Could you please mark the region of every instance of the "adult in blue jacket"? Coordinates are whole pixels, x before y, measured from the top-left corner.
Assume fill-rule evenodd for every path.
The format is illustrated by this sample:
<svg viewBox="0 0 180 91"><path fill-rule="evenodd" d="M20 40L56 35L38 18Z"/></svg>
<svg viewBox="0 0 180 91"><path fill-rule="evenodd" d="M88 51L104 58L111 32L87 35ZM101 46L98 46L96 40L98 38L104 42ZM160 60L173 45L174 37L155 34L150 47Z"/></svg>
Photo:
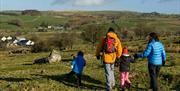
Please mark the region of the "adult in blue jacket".
<svg viewBox="0 0 180 91"><path fill-rule="evenodd" d="M165 64L166 57L166 53L163 45L160 41L159 43L159 39L156 33L153 32L149 34L149 42L145 50L142 54L136 54L136 57L142 58L147 57L148 59L148 66L150 78L150 88L154 90L152 91L158 91L158 88L157 79L161 66Z"/></svg>

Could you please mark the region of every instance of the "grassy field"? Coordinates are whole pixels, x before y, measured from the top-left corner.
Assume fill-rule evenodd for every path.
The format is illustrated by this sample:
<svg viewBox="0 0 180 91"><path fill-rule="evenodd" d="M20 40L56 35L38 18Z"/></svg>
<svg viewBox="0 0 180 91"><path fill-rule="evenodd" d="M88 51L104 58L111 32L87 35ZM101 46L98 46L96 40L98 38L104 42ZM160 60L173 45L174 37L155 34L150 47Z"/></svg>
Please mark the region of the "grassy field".
<svg viewBox="0 0 180 91"><path fill-rule="evenodd" d="M50 12L43 12L41 16L32 16L17 14L19 15L6 15L0 14L0 28L3 29L17 31L28 32L37 31L37 29L34 29L43 23L47 23L49 25L64 25L68 23L71 24L79 24L80 29L86 26L86 25L99 23L100 24L104 25L105 24L108 26L112 26L117 27L111 23L112 19L107 17L119 17L114 21L122 28L132 28L136 26L137 24L141 23L146 24L153 27L155 26L157 30L169 31L167 30L178 31L176 30L180 29L180 25L179 18L175 17L171 17L167 15L157 16L150 16L144 17L146 16L141 16L140 13L130 12L112 12L114 11L104 12L106 11L98 12L52 12L48 11ZM23 25L19 27L11 24L7 24L13 20L17 20L21 22L22 24ZM86 17L87 15L88 16L86 19L82 20L82 18Z"/></svg>
<svg viewBox="0 0 180 91"><path fill-rule="evenodd" d="M70 62L63 62L51 64L33 64L33 60L44 57L48 56L50 52L46 52L23 54L17 54L9 55L7 49L2 47L0 53L0 91L105 91L105 81L104 70L102 64L100 60L96 60L95 56L95 48L90 42L83 39L80 35L81 33L89 28L93 27L104 30L109 27L113 27L117 30L121 30L126 29L131 31L133 29L139 24L147 29L153 27L152 29L159 33L163 33L163 36L160 36L160 40L162 41L165 46L167 53L167 59L166 66L162 67L160 73L159 79L158 79L160 91L180 91L180 57L179 52L180 48L179 39L180 41L180 36L177 34L180 29L180 23L179 18L174 15L150 16L143 16L139 13L131 12L115 12L111 11L83 12L76 11L78 12L43 12L43 15L39 16L33 16L21 15L19 11L16 15L12 15L0 14L0 37L12 35L16 35L16 32L21 32L21 35L18 37L24 37L32 40L36 42L41 41L48 44L42 45L42 47L46 46L51 47L55 45L50 45L51 39L57 34L63 32L70 33L68 32L77 33L76 37L78 38L77 42L73 45L72 49L68 49L65 51L61 51L62 59L71 58L71 54L75 54L79 50L83 50L85 53L85 57L87 64L84 70L82 79L83 87L81 88L77 88L75 78L66 79L65 73L66 74L71 71ZM133 88L128 91L148 91L149 85L149 76L147 66L147 59L139 59L135 63L131 64L130 78L133 84ZM133 39L122 40L122 46L128 46L130 53L133 54L144 50L148 41L144 38L131 38ZM69 24L72 26L78 26L78 27L69 31L62 31L57 33L57 31L37 32L38 31L37 27L41 25L43 22L48 23L48 25L61 25ZM118 68L117 66L115 71L116 87L114 91L119 91L119 75ZM19 20L22 24L21 26L17 26L10 23L14 20ZM111 16L117 17L114 22L121 28L119 29L112 22ZM133 31L132 36L139 37ZM85 17L87 19L81 19Z"/></svg>
<svg viewBox="0 0 180 91"><path fill-rule="evenodd" d="M96 60L94 54L87 52L85 56L87 62L87 66L85 68L82 79L83 86L82 89L77 88L76 85L74 78L70 79L65 79L65 74L69 72L70 72L71 68L70 67L70 62L65 62L61 61L60 63L50 64L32 64L34 59L48 56L49 55L48 51L47 53L39 53L33 54L35 53L24 55L9 55L8 56L6 52L1 52L0 55L0 71L1 69L0 76L0 90L3 91L80 91L89 91L96 90L98 91L105 90L105 81L104 70L100 61L101 60ZM167 59L166 66L161 68L161 70L159 80L160 90L163 91L179 91L180 89L179 87L180 83L180 74L180 65L179 61L180 57L179 54L175 53L171 54L170 53L166 54L168 55ZM145 59L135 62L131 65L131 69L130 78L133 84L133 89L132 87L131 91L147 91L149 87L149 77L147 67L147 61L148 60ZM116 89L113 91L118 91L119 83L118 85L119 80L118 73L118 69L117 66L115 71L116 81ZM63 58L69 58L72 53L75 53L73 52L60 52L63 56ZM171 56L172 54L174 57L173 59Z"/></svg>

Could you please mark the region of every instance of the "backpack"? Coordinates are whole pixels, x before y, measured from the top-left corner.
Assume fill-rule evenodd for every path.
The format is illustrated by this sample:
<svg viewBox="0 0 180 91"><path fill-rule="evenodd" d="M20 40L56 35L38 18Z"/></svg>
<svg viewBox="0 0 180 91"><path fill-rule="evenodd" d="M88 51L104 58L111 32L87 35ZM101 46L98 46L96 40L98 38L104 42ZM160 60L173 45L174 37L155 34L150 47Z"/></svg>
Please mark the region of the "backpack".
<svg viewBox="0 0 180 91"><path fill-rule="evenodd" d="M114 44L115 44L115 39L111 37L109 37L107 36L104 41L103 52L108 53L112 53L116 52L116 48Z"/></svg>

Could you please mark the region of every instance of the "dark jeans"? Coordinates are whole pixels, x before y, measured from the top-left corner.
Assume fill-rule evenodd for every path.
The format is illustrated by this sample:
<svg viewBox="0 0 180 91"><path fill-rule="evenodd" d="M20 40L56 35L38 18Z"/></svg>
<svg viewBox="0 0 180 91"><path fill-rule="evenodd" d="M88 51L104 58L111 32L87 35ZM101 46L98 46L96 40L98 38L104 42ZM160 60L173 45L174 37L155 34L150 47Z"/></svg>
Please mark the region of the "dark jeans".
<svg viewBox="0 0 180 91"><path fill-rule="evenodd" d="M150 88L154 90L152 91L158 91L158 84L157 80L161 66L159 65L148 64L149 73L150 77Z"/></svg>
<svg viewBox="0 0 180 91"><path fill-rule="evenodd" d="M72 71L66 75L68 75L68 77L75 75L73 74L76 74L77 80L77 85L79 86L83 85L81 83L81 74L77 74L73 71Z"/></svg>

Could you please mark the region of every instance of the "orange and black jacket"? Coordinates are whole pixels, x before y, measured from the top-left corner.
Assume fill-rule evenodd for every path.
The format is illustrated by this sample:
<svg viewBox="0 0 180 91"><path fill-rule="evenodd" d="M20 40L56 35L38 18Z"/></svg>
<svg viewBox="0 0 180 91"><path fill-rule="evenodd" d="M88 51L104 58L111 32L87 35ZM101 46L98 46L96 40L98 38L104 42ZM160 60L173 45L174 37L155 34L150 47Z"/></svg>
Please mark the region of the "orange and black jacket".
<svg viewBox="0 0 180 91"><path fill-rule="evenodd" d="M105 37L103 38L102 39L98 45L97 44L96 55L97 56L101 55L99 54L102 53L102 58L104 62L105 63L110 64L115 62L116 58L120 58L122 53L122 48L121 43L119 39L115 33L114 32L111 32L107 33L107 36L111 37L115 39L115 41L114 45L116 49L116 52L112 53L108 53L102 52L102 51L104 44Z"/></svg>

